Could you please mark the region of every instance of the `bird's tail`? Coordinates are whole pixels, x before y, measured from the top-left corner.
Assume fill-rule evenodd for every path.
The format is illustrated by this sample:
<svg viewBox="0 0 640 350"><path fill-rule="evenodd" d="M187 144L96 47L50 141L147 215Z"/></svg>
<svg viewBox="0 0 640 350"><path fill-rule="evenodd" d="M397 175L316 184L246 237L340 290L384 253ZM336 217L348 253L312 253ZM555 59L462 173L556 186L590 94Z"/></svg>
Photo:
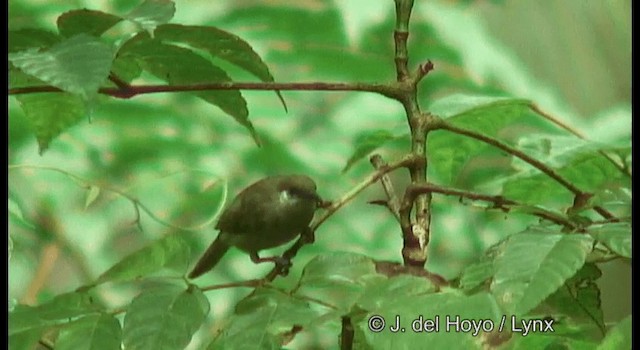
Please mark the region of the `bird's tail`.
<svg viewBox="0 0 640 350"><path fill-rule="evenodd" d="M193 279L198 277L210 270L217 264L227 251L230 247L219 238L221 237L217 237L198 261L195 266L189 274L187 278Z"/></svg>

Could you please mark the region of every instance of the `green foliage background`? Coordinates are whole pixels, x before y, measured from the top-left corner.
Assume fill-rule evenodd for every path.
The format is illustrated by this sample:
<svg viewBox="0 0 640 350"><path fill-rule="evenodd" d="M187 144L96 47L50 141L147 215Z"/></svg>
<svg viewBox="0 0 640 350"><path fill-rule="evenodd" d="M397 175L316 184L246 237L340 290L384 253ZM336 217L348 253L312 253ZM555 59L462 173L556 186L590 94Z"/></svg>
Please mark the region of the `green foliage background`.
<svg viewBox="0 0 640 350"><path fill-rule="evenodd" d="M15 98L9 98L9 163L39 166L9 170L10 302L39 303L90 282L131 253L168 234L180 231L159 224L145 213L140 213L139 226L135 224L136 212L130 201L108 189L116 189L138 199L162 220L183 227L198 226L214 217L227 195L233 196L240 188L267 174L301 172L314 177L322 197L337 198L373 170L367 162L353 158L363 146L362 156L368 154L367 142L384 145L378 150L387 160L398 158L408 150L406 119L400 104L377 95L354 92L282 91L288 113L274 92L242 91L252 124L263 144L258 148L249 130L223 111L187 93L148 94L127 100L99 97L89 104L91 119L82 119L54 139L40 156L31 123ZM622 147L630 146L630 1L607 3L550 1L544 6L536 3L416 1L410 31L410 67L431 58L436 68L419 86L422 109L447 113L457 94L468 103L470 95L499 96L527 99L586 134L589 139ZM260 55L278 82L337 81L377 82L394 80L392 32L395 15L392 1L237 1L221 2L177 0L173 23L216 26L242 37ZM428 269L450 279L459 276L465 267L496 241L537 221L530 217L487 211L482 207L460 205L456 198L435 197ZM342 251L361 253L379 260L401 261L401 237L397 224L384 208L366 204L385 195L375 185L320 227L314 244L306 246L295 259L291 276L277 280L276 285L290 286L298 280L304 265L319 253ZM461 188L495 188L494 180L508 175L510 167L498 153L479 143L435 136L429 140L435 165L430 168L430 179ZM123 15L135 6L129 1L84 1L49 2L9 1L9 30L37 27L55 31L55 17L66 11L83 7ZM262 277L270 267L252 265L247 257L233 250L215 270L196 282L202 286ZM623 288L603 293L606 318L615 322L626 315L626 303L609 303L605 300L630 300L629 271L614 266L609 270ZM206 292L212 308L207 329L218 327L237 302L246 295L242 288ZM183 260L175 263L185 271L216 235L211 225L196 232L183 232L188 247ZM109 284L100 288L101 297L115 307L128 303L140 290L140 286ZM519 124L507 133L515 135L546 128L512 104ZM217 58L213 60L236 81L258 81L254 76ZM564 161L541 151L539 140L513 137L514 143L528 145L546 161ZM540 192L541 198L533 198L530 189L517 185L523 197L537 203L555 194L552 189ZM335 339L309 333L302 341L334 346ZM82 182L44 167L55 167L88 180ZM391 176L399 187L409 181L403 172ZM190 347L199 348L214 332L195 339ZM142 81L158 81L145 74Z"/></svg>

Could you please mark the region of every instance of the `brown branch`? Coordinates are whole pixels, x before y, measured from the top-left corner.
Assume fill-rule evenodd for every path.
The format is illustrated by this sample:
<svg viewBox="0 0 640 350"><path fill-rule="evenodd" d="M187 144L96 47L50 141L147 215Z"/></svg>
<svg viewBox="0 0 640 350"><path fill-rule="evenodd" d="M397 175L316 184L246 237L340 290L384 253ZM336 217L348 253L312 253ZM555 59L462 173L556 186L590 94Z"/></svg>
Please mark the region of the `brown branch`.
<svg viewBox="0 0 640 350"><path fill-rule="evenodd" d="M268 91L279 90L284 91L288 90L303 91L357 91L377 93L388 97L396 96L398 87L394 83L386 84L358 83L342 83L338 82L334 83L320 82L288 82L283 83L269 82L223 82L201 83L185 85L130 85L115 87L104 87L97 90L101 94L108 95L113 97L127 99L142 94L176 92L192 92L222 90L249 90ZM36 93L65 92L57 87L46 86L35 86L15 88L9 89L9 95Z"/></svg>
<svg viewBox="0 0 640 350"><path fill-rule="evenodd" d="M424 193L437 193L445 195L466 198L472 200L489 202L493 204L493 208L508 211L517 207L522 208L526 208L528 213L541 218L560 225L570 230L578 229L578 225L562 215L537 207L524 204L514 200L508 199L499 195L489 195L444 187L428 183L423 184L413 184L408 187L404 195L410 197L404 200L408 203L412 203L413 198L419 194Z"/></svg>
<svg viewBox="0 0 640 350"><path fill-rule="evenodd" d="M538 114L547 120L572 134L583 140L588 140L586 136L576 129L575 129L563 122L557 118L546 112L542 111L538 105L534 103L530 103L529 108L534 112ZM630 177L631 175L630 169L629 169L623 164L621 164L609 154L602 150L597 151L603 156L610 162L620 171L626 175Z"/></svg>
<svg viewBox="0 0 640 350"><path fill-rule="evenodd" d="M206 287L200 288L202 292L207 291L216 290L229 288L244 287L248 287L255 288L262 285L267 281L264 279L251 279L251 280L221 284L213 285Z"/></svg>
<svg viewBox="0 0 640 350"><path fill-rule="evenodd" d="M582 197L586 195L586 192L584 192L564 178L554 170L545 164L519 150L493 138L477 132L458 127L446 122L442 122L439 127L440 128L462 135L468 136L491 145L508 153L522 160L536 168L554 180L574 194L576 198ZM614 215L604 208L600 206L595 206L594 210L606 219L615 219Z"/></svg>
<svg viewBox="0 0 640 350"><path fill-rule="evenodd" d="M343 316L341 319L340 350L350 350L353 348L354 336L354 328L350 316Z"/></svg>

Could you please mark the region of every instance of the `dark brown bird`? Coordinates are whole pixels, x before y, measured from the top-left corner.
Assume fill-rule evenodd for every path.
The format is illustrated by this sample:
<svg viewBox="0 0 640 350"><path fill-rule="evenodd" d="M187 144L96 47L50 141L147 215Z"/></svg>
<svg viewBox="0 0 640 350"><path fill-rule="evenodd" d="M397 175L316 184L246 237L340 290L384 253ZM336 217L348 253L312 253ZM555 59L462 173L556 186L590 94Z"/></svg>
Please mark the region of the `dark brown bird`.
<svg viewBox="0 0 640 350"><path fill-rule="evenodd" d="M221 215L216 227L221 232L202 256L188 276L193 279L212 269L220 260L230 247L234 246L249 254L251 260L255 263L270 261L277 261L278 258L260 258L258 254L260 250L276 247L284 244L292 240L307 229L321 200L316 191L316 183L306 175L283 175L266 177L254 183L240 192Z"/></svg>

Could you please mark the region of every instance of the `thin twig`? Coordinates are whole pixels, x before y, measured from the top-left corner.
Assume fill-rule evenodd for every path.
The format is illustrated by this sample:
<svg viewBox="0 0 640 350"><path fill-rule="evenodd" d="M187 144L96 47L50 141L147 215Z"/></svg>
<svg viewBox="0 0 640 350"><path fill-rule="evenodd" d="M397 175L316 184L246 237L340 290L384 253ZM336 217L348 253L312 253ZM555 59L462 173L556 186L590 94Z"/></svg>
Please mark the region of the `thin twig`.
<svg viewBox="0 0 640 350"><path fill-rule="evenodd" d="M381 184L387 196L386 205L397 220L400 221L400 213L399 215L400 204L394 188L390 178L388 174L384 174L380 179ZM375 154L370 157L370 161L376 170L377 170L387 165L387 164L382 158L379 154Z"/></svg>

